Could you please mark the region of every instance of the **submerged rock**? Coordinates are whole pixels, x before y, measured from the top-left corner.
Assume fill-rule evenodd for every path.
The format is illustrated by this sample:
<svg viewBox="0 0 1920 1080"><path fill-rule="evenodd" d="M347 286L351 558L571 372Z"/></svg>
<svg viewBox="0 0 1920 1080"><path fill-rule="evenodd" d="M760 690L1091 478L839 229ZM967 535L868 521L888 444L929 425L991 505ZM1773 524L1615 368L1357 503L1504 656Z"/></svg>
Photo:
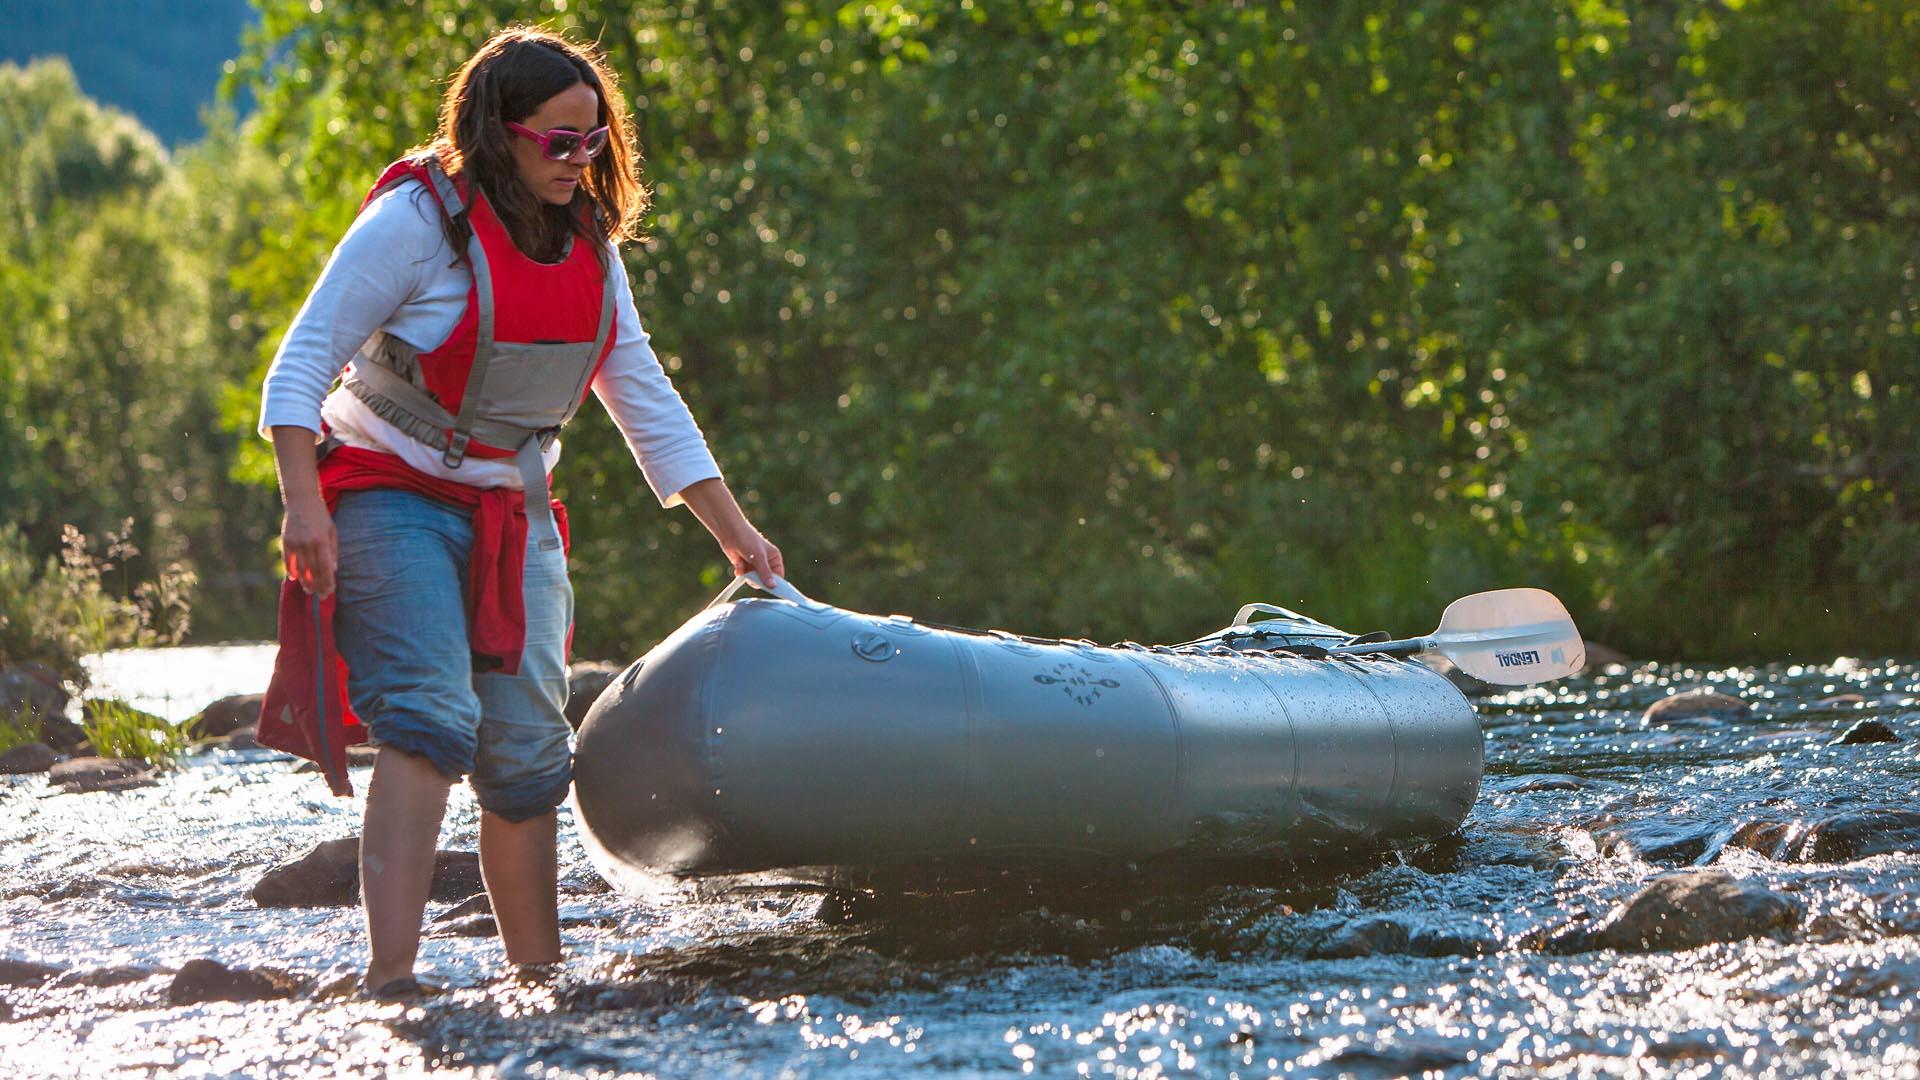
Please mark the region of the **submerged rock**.
<svg viewBox="0 0 1920 1080"><path fill-rule="evenodd" d="M1797 846L1795 862L1849 862L1878 855L1920 852L1920 811L1845 812L1815 822Z"/></svg>
<svg viewBox="0 0 1920 1080"><path fill-rule="evenodd" d="M77 793L122 790L150 785L156 782L153 770L144 762L133 759L86 757L58 763L49 770L49 780L67 793Z"/></svg>
<svg viewBox="0 0 1920 1080"><path fill-rule="evenodd" d="M1805 911L1799 903L1754 881L1738 879L1719 869L1693 869L1656 879L1592 927L1570 927L1546 941L1548 952L1573 953L1607 949L1629 952L1675 951L1760 936L1782 936L1798 926Z"/></svg>
<svg viewBox="0 0 1920 1080"><path fill-rule="evenodd" d="M208 705L200 714L189 721L189 728L197 738L228 736L240 728L256 725L259 720L264 694L243 694L224 697Z"/></svg>
<svg viewBox="0 0 1920 1080"><path fill-rule="evenodd" d="M1462 932L1426 927L1411 927L1401 920L1390 916L1370 916L1353 920L1333 929L1307 948L1306 955L1312 959L1356 958L1387 955L1407 955L1427 957L1482 955L1499 949L1499 943L1490 933L1469 931Z"/></svg>
<svg viewBox="0 0 1920 1080"><path fill-rule="evenodd" d="M63 969L54 966L29 961L0 959L0 986L23 986L36 987L63 975Z"/></svg>
<svg viewBox="0 0 1920 1080"><path fill-rule="evenodd" d="M358 901L360 837L353 836L320 843L303 857L270 869L254 886L251 896L258 907L315 907L352 905ZM468 896L481 889L478 855L474 852L442 850L436 853L430 898L447 903Z"/></svg>
<svg viewBox="0 0 1920 1080"><path fill-rule="evenodd" d="M1878 855L1920 853L1920 811L1900 810L1851 811L1811 820L1787 821L1748 821L1735 828L1727 844L1754 851L1778 862L1825 863L1850 862Z"/></svg>
<svg viewBox="0 0 1920 1080"><path fill-rule="evenodd" d="M49 746L39 741L13 747L0 754L0 774L18 775L48 772L58 760L58 754Z"/></svg>
<svg viewBox="0 0 1920 1080"><path fill-rule="evenodd" d="M1626 821L1605 820L1591 831L1598 850L1611 855L1635 856L1651 864L1680 865L1697 861L1712 848L1720 830L1718 826L1678 819L1651 818Z"/></svg>
<svg viewBox="0 0 1920 1080"><path fill-rule="evenodd" d="M569 697L565 709L565 714L570 726L577 730L591 707L605 688L625 669L619 665L601 661L581 661L570 666L568 674Z"/></svg>
<svg viewBox="0 0 1920 1080"><path fill-rule="evenodd" d="M168 1002L174 1006L212 1001L254 1001L293 997L305 987L302 981L286 973L262 969L234 969L207 958L187 962L176 975L168 991Z"/></svg>
<svg viewBox="0 0 1920 1080"><path fill-rule="evenodd" d="M1751 715L1752 707L1740 698L1712 691L1695 690L1677 694L1653 703L1643 715L1644 722L1650 725L1697 718L1738 719Z"/></svg>
<svg viewBox="0 0 1920 1080"><path fill-rule="evenodd" d="M161 969L132 965L117 966L69 971L56 980L55 986L78 986L94 988L106 988L144 981L166 973Z"/></svg>
<svg viewBox="0 0 1920 1080"><path fill-rule="evenodd" d="M345 906L356 902L359 875L358 860L359 838L355 836L320 843L302 858L271 868L256 884L250 895L259 907Z"/></svg>
<svg viewBox="0 0 1920 1080"><path fill-rule="evenodd" d="M1900 742L1900 736L1888 725L1882 721L1870 718L1857 721L1830 745L1856 745Z"/></svg>

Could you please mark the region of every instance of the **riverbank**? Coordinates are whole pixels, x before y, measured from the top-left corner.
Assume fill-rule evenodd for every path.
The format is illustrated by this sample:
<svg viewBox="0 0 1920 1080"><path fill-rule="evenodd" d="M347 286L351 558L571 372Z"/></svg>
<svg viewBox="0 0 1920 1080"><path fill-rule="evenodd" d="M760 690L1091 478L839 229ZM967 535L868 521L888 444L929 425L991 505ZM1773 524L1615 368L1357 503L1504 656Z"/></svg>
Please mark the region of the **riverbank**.
<svg viewBox="0 0 1920 1080"><path fill-rule="evenodd" d="M1460 835L1365 863L1227 878L1145 876L1092 883L977 882L946 891L837 894L772 878L695 885L656 880L635 896L606 892L564 817L562 911L570 961L550 985L507 980L497 940L451 900L435 904L421 968L452 989L418 1006L377 1005L340 996L365 957L354 907L260 908L252 889L271 868L358 832L358 808L271 751L214 749L188 757L151 787L119 792L60 794L38 776L0 781L0 1056L28 1075L382 1073L433 1067L453 1075L895 1075L908 1068L945 1075L1244 1076L1546 1073L1920 1076L1920 826L1912 793L1920 789L1920 665L1844 659L1835 663L1710 670L1647 666L1482 700L1489 764L1480 800ZM284 981L288 998L174 1003L184 971L202 960ZM457 788L441 847L471 852L478 829L471 795ZM1703 942L1628 933L1658 903L1674 903L1664 921L1705 928ZM1654 706L1696 686L1728 695L1739 707ZM1715 910L1693 913L1665 882L1690 882ZM1882 723L1895 742L1843 742L1862 721Z"/></svg>

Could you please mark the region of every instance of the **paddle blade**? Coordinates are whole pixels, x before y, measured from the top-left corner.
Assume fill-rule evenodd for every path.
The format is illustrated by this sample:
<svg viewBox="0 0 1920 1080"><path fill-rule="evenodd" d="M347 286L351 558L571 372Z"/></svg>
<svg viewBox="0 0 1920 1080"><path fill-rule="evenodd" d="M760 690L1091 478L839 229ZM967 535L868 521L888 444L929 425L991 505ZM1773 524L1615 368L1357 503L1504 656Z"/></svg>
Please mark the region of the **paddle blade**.
<svg viewBox="0 0 1920 1080"><path fill-rule="evenodd" d="M1490 684L1516 686L1544 682L1578 673L1585 667L1585 645L1574 623L1561 602L1549 592L1532 588L1516 588L1479 593L1458 599L1448 606L1432 639L1442 653L1468 674Z"/></svg>

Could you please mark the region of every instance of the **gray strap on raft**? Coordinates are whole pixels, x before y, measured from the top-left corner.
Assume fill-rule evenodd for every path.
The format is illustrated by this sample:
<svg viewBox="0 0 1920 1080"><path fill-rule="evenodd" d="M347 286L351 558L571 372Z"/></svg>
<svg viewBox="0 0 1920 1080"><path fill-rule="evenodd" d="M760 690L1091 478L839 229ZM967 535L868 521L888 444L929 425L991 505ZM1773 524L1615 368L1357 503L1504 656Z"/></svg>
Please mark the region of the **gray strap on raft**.
<svg viewBox="0 0 1920 1080"><path fill-rule="evenodd" d="M735 578L712 600L701 610L714 607L732 600L746 585L752 585L779 598L806 606L820 606L819 602L810 599L783 578L775 576L763 582L760 572L750 572Z"/></svg>

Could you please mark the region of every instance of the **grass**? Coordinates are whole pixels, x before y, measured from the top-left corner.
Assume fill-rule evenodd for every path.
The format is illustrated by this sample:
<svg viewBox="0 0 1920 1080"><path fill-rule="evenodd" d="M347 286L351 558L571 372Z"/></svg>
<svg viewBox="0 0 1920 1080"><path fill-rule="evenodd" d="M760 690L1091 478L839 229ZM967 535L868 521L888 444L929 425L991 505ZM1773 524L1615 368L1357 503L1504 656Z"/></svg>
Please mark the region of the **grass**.
<svg viewBox="0 0 1920 1080"><path fill-rule="evenodd" d="M185 732L162 719L143 712L119 700L94 699L87 702L82 726L91 745L101 757L138 759L154 765L166 766L184 752L190 740Z"/></svg>
<svg viewBox="0 0 1920 1080"><path fill-rule="evenodd" d="M43 726L40 717L27 707L0 713L0 754L16 747L42 741Z"/></svg>

